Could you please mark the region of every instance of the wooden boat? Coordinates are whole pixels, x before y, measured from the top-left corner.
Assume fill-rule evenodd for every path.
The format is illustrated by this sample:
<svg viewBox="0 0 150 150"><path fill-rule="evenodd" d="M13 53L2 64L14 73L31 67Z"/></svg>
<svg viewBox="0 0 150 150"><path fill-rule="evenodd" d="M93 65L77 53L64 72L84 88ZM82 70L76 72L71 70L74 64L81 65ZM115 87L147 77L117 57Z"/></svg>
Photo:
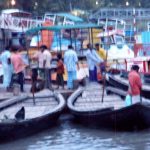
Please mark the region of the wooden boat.
<svg viewBox="0 0 150 150"><path fill-rule="evenodd" d="M135 129L139 130L144 129L150 127L150 119L149 115L150 111L150 105L148 102L138 103L134 104L130 106L126 106L125 102L118 96L116 95L106 95L106 93L105 92L103 103L102 100L102 86L98 85L91 85L91 84L84 88L80 88L73 93L69 98L67 102L67 105L75 119L77 121L87 126L101 127L101 128L118 130L131 131Z"/></svg>
<svg viewBox="0 0 150 150"><path fill-rule="evenodd" d="M13 98L0 103L0 142L7 142L14 139L27 136L38 132L44 129L49 128L57 123L57 121L62 111L65 106L65 101L61 94L52 92L46 89L36 94L35 95L35 103L34 105L32 95L24 95L19 97L15 97Z"/></svg>
<svg viewBox="0 0 150 150"><path fill-rule="evenodd" d="M115 87L123 90L126 91L128 90L128 86L129 84L128 79L123 77L123 78L119 75L108 75L108 78L107 78L110 85L114 86ZM150 96L150 85L149 84L145 84L145 82L142 87L142 97L148 98L149 100Z"/></svg>

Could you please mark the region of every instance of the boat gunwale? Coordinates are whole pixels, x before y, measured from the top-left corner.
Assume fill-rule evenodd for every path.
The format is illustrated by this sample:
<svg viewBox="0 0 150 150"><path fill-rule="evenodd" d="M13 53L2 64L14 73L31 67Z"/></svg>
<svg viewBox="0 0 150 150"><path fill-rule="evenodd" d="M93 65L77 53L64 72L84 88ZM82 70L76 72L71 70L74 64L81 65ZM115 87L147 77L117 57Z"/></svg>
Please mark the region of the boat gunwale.
<svg viewBox="0 0 150 150"><path fill-rule="evenodd" d="M9 119L8 120L8 121L11 120L11 122L0 122L0 126L13 125L18 125L29 123L35 121L37 121L41 119L50 116L48 115L53 115L53 114L61 112L65 107L66 103L63 96L62 95L62 94L55 92L53 94L54 98L55 96L56 101L59 101L58 105L51 111L50 110L47 114L41 115L40 116L28 119L21 120ZM10 104L11 105L7 105L1 108L0 107L0 112L1 112L6 108L8 108L14 105L22 102L23 101L27 100L27 99L32 97L28 96L30 97L26 96L27 97L24 97L20 100L18 101L20 102L16 101L15 102ZM16 99L18 98L20 97L16 97ZM48 97L47 95L46 97Z"/></svg>

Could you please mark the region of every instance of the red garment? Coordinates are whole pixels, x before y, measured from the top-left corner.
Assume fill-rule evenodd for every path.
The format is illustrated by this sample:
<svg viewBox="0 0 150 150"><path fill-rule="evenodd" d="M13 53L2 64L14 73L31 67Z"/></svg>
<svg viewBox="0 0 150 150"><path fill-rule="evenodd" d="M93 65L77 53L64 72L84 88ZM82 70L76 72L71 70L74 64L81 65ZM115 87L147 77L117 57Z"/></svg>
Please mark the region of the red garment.
<svg viewBox="0 0 150 150"><path fill-rule="evenodd" d="M64 65L62 60L58 60L57 65L57 74L64 74Z"/></svg>
<svg viewBox="0 0 150 150"><path fill-rule="evenodd" d="M14 71L15 73L19 73L23 71L25 69L25 65L21 56L20 53L13 53L11 56L11 62L13 65Z"/></svg>
<svg viewBox="0 0 150 150"><path fill-rule="evenodd" d="M129 89L129 94L131 94L133 96L140 95L140 92L142 87L142 83L140 77L140 76L137 72L133 70L133 71L130 72L128 76L129 82L129 86L130 84Z"/></svg>

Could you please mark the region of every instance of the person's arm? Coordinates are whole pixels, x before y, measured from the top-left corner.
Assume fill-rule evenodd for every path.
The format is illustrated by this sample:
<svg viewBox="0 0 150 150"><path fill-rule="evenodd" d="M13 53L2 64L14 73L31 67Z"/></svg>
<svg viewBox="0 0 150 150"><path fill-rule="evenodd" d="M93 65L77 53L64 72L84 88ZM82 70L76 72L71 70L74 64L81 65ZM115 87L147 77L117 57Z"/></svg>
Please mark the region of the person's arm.
<svg viewBox="0 0 150 150"><path fill-rule="evenodd" d="M47 67L46 66L47 55L43 52L43 68Z"/></svg>
<svg viewBox="0 0 150 150"><path fill-rule="evenodd" d="M103 59L98 55L96 51L94 51L94 54L95 58L93 59L95 59L97 63L99 63L103 62Z"/></svg>
<svg viewBox="0 0 150 150"><path fill-rule="evenodd" d="M44 60L43 63L43 68L45 68L46 64L46 60Z"/></svg>
<svg viewBox="0 0 150 150"><path fill-rule="evenodd" d="M57 68L61 68L61 67L63 64L63 62L59 60L58 60L57 64Z"/></svg>
<svg viewBox="0 0 150 150"><path fill-rule="evenodd" d="M11 64L11 60L9 56L7 59L7 64L10 65Z"/></svg>
<svg viewBox="0 0 150 150"><path fill-rule="evenodd" d="M99 49L101 50L102 56L105 62L106 58L106 52L103 48Z"/></svg>
<svg viewBox="0 0 150 150"><path fill-rule="evenodd" d="M64 58L64 64L66 65L67 64L66 53L65 51Z"/></svg>
<svg viewBox="0 0 150 150"><path fill-rule="evenodd" d="M137 83L141 91L142 87L142 82L140 76L137 78Z"/></svg>
<svg viewBox="0 0 150 150"><path fill-rule="evenodd" d="M87 59L89 58L94 61L94 62L99 63L101 62L100 58L96 52L94 53L95 52L90 53L89 51L86 53Z"/></svg>
<svg viewBox="0 0 150 150"><path fill-rule="evenodd" d="M37 51L32 57L31 59L34 60L38 60L38 59L39 55L38 57L39 53Z"/></svg>
<svg viewBox="0 0 150 150"><path fill-rule="evenodd" d="M77 67L78 71L80 68L79 66L77 54L75 53L74 57Z"/></svg>

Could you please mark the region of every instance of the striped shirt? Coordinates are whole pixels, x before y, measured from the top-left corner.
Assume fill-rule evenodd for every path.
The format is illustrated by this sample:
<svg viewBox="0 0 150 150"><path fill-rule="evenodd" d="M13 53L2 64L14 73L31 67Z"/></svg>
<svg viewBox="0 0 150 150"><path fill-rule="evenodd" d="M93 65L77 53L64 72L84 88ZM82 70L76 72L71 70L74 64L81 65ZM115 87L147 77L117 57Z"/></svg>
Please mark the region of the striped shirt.
<svg viewBox="0 0 150 150"><path fill-rule="evenodd" d="M76 52L74 50L70 49L66 51L64 55L64 62L66 66L67 71L76 71L77 70L76 63L78 62L78 58Z"/></svg>

